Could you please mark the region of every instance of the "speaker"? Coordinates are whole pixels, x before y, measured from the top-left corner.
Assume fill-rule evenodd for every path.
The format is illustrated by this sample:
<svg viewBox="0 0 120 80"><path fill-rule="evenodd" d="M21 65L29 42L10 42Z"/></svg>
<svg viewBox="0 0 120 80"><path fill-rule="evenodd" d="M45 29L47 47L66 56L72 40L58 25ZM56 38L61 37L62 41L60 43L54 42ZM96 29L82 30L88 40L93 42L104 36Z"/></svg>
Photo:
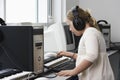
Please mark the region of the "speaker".
<svg viewBox="0 0 120 80"><path fill-rule="evenodd" d="M5 21L1 18L0 17L0 22L1 26L6 26L6 25ZM2 42L4 38L3 39L4 35L3 37L3 33L0 29L0 44Z"/></svg>
<svg viewBox="0 0 120 80"><path fill-rule="evenodd" d="M81 18L79 16L79 11L78 13L79 6L75 6L75 8L73 8L72 12L74 17L73 22L73 24L76 30L83 30L85 27L85 21Z"/></svg>
<svg viewBox="0 0 120 80"><path fill-rule="evenodd" d="M111 25L105 20L98 20L97 23L102 33L106 43L106 47L108 51L110 49L111 35Z"/></svg>

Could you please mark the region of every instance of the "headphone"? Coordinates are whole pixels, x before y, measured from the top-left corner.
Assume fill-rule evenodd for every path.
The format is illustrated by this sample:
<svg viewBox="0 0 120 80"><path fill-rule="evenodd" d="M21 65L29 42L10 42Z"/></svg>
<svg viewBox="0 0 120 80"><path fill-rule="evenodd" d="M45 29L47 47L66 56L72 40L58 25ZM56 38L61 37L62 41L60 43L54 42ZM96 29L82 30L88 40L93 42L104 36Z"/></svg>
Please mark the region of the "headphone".
<svg viewBox="0 0 120 80"><path fill-rule="evenodd" d="M6 25L5 21L1 18L0 19L0 24L2 25Z"/></svg>
<svg viewBox="0 0 120 80"><path fill-rule="evenodd" d="M73 22L73 26L74 26L76 30L83 30L85 27L85 21L81 18L79 16L79 11L78 13L79 6L75 6L75 8L73 8L72 12L74 17Z"/></svg>
<svg viewBox="0 0 120 80"><path fill-rule="evenodd" d="M2 31L0 29L0 43L4 40L4 36Z"/></svg>
<svg viewBox="0 0 120 80"><path fill-rule="evenodd" d="M0 29L0 43L4 40L4 36L1 28ZM5 21L1 18L0 19L0 23L2 26L6 26L6 25Z"/></svg>

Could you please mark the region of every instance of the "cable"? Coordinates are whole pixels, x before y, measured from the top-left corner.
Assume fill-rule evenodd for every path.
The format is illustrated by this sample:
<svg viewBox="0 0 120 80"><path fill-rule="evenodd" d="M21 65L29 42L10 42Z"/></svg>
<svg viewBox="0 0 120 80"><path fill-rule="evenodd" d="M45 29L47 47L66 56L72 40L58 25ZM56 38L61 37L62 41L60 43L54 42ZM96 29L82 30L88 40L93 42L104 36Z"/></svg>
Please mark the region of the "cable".
<svg viewBox="0 0 120 80"><path fill-rule="evenodd" d="M29 79L36 77L38 75L33 72L31 73L29 73L27 77L27 80L31 80Z"/></svg>
<svg viewBox="0 0 120 80"><path fill-rule="evenodd" d="M49 78L53 78L57 77L56 73L53 72L55 71L51 71L54 69L52 68L50 68L44 65L44 69L45 68L49 70L45 71L45 73L51 72L50 74L50 75L47 75L43 77ZM51 75L51 73L52 73L54 74Z"/></svg>
<svg viewBox="0 0 120 80"><path fill-rule="evenodd" d="M50 74L43 77L49 78L53 78L57 77L57 74L55 73L50 73Z"/></svg>

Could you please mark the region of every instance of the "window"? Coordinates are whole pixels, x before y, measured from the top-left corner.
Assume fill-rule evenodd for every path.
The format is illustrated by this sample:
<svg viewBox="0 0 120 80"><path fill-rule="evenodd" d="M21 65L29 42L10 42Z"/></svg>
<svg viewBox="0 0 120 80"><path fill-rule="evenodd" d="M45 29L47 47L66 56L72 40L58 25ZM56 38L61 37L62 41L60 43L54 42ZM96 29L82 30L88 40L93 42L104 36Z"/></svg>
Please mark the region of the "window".
<svg viewBox="0 0 120 80"><path fill-rule="evenodd" d="M46 6L50 4L46 3L50 0L6 0L6 10L5 8L6 12L6 16L5 16L7 24L8 23L14 23L27 22L38 23L36 22L43 23L47 23L47 16L48 12L47 9L48 7Z"/></svg>
<svg viewBox="0 0 120 80"><path fill-rule="evenodd" d="M52 0L48 0L48 16L52 16L52 5L53 1Z"/></svg>
<svg viewBox="0 0 120 80"><path fill-rule="evenodd" d="M34 0L6 0L6 22L11 23L28 22L36 22L36 1Z"/></svg>
<svg viewBox="0 0 120 80"><path fill-rule="evenodd" d="M47 10L47 4L48 0L38 0L38 22L41 23L46 23L47 21L47 13L48 15Z"/></svg>
<svg viewBox="0 0 120 80"><path fill-rule="evenodd" d="M4 0L0 0L0 18L3 18L4 20Z"/></svg>

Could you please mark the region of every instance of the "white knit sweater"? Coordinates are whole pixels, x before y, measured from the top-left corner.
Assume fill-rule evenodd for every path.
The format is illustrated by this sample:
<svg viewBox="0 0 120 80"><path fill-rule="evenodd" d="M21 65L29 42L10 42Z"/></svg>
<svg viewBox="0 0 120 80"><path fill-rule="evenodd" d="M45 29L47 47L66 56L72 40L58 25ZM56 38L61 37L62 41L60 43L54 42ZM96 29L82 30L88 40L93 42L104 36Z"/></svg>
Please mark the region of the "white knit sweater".
<svg viewBox="0 0 120 80"><path fill-rule="evenodd" d="M88 69L84 71L79 74L78 73L79 79L80 80L114 80L114 77L113 72L111 66L109 62L108 55L106 52L106 48L105 41L103 37L103 36L100 31L99 32L96 28L90 27L88 28L84 31L83 35L80 40L78 50L78 56L76 62L76 66L80 64L84 59L89 61L94 63L88 68Z"/></svg>

